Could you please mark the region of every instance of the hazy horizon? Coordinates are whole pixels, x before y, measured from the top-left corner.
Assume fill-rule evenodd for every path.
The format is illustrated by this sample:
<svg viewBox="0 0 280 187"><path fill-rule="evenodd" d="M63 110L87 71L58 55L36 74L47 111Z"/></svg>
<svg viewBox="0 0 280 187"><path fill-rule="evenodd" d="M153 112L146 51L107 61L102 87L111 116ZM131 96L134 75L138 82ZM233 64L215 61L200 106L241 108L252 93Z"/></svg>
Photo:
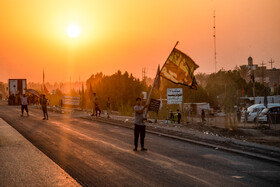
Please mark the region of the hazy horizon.
<svg viewBox="0 0 280 187"><path fill-rule="evenodd" d="M248 57L252 56L255 64L266 63L267 68L271 68L268 62L271 58L276 62L272 66L280 68L280 1L274 0L245 0L225 1L221 0L157 1L146 1L136 2L127 0L99 2L87 1L44 1L28 0L15 3L11 1L0 1L0 81L5 82L11 78L25 78L30 82L41 82L43 69L45 73L45 82L69 82L71 77L72 81L80 80L85 81L93 74L101 72L107 76L119 71L131 73L136 77L142 79L142 68L146 68L146 75L151 78L155 75L158 64L163 65L176 42L180 42L177 48L187 54L200 66L195 73L214 73L213 13L215 8L216 16L217 63L217 70L223 68L227 70L232 69L236 66L247 64ZM73 23L78 25L80 29L80 35L76 38L69 37L66 31L68 26Z"/></svg>

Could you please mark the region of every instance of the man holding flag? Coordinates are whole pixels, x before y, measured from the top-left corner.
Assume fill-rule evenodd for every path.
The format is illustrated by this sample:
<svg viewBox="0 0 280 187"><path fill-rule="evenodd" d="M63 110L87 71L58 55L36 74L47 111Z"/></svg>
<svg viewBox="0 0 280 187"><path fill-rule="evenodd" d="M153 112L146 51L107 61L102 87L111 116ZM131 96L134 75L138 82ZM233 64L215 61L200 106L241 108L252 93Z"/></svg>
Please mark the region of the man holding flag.
<svg viewBox="0 0 280 187"><path fill-rule="evenodd" d="M147 100L146 105L147 107L150 102L150 97L153 89L155 86L158 90L160 87L160 77L162 77L176 84L179 84L184 85L189 87L192 89L197 89L197 83L195 79L194 72L199 66L187 55L180 51L181 50L176 49L176 47L179 42L177 42L169 56L166 61L161 70L160 69L159 67L152 87L149 94ZM137 117L139 114L139 123L140 121L140 117L145 118L146 118L147 113L144 106L143 108L140 104L141 102L141 98L136 98L137 104L134 108L135 114L135 129L134 133L135 137L135 147L134 151L137 151L138 139L139 133L136 127L138 128L138 126L136 122L138 122L138 117ZM144 146L144 141L145 133L141 136L141 132L145 132L145 124L144 125L144 129L140 131L141 141L141 145L143 140L143 148ZM158 111L158 107L157 110L155 109L152 111ZM150 106L147 108L155 108ZM144 114L146 116L144 117L143 116Z"/></svg>
<svg viewBox="0 0 280 187"><path fill-rule="evenodd" d="M137 98L136 99L136 105L134 106L135 118L134 125L135 123L134 130L134 142L135 148L132 150L137 151L138 145L139 133L140 135L141 151L147 151L147 150L144 146L145 130L146 128L145 123L145 119L144 115L145 111L144 111L147 106L148 105L142 106L142 102L140 97L139 97Z"/></svg>

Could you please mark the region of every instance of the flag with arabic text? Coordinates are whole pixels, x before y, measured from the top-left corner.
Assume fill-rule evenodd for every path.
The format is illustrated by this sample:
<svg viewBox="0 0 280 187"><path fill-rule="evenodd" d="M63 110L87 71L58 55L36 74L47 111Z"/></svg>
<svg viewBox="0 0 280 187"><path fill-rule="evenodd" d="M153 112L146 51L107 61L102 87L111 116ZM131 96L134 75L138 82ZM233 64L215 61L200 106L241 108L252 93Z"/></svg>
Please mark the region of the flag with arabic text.
<svg viewBox="0 0 280 187"><path fill-rule="evenodd" d="M164 77L165 79L169 80L174 83L188 86L191 88L196 89L197 87L197 83L195 79L194 72L199 66L187 55L175 48L174 48L166 62L163 67L161 71L160 76Z"/></svg>

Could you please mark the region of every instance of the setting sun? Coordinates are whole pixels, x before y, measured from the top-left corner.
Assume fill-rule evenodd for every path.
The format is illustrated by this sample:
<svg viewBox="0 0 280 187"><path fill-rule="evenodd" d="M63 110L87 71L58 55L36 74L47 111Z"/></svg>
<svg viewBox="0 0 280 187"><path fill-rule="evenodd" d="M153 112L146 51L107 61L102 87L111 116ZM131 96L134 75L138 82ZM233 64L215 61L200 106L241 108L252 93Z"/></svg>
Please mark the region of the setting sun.
<svg viewBox="0 0 280 187"><path fill-rule="evenodd" d="M80 29L78 25L72 24L68 26L67 29L67 33L69 37L74 38L78 37L80 34Z"/></svg>

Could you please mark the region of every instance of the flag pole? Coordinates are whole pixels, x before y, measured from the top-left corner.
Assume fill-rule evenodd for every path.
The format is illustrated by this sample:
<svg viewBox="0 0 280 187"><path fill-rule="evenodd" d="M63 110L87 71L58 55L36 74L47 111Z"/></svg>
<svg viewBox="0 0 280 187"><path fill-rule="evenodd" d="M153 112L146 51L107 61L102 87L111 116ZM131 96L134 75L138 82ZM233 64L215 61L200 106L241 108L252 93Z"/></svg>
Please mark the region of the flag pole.
<svg viewBox="0 0 280 187"><path fill-rule="evenodd" d="M43 67L43 94L47 94L45 92L45 71Z"/></svg>
<svg viewBox="0 0 280 187"><path fill-rule="evenodd" d="M171 52L165 62L160 71L161 72L164 66L171 55L173 51L176 47L178 45L179 41L177 41Z"/></svg>
<svg viewBox="0 0 280 187"><path fill-rule="evenodd" d="M173 51L177 45L178 45L179 41L177 41L171 52L166 60L164 64L160 70L160 72L157 72L156 76L151 89L148 96L146 103L146 105L148 105L150 100L151 94L154 88L155 84L158 79L159 77L160 79L160 73L162 70L162 69L166 63ZM147 114L148 109L146 108L145 115L146 118Z"/></svg>
<svg viewBox="0 0 280 187"><path fill-rule="evenodd" d="M146 103L146 105L148 105L152 91L155 85L155 84L159 77L158 74L159 73L157 70L156 76L151 89L148 96Z"/></svg>

